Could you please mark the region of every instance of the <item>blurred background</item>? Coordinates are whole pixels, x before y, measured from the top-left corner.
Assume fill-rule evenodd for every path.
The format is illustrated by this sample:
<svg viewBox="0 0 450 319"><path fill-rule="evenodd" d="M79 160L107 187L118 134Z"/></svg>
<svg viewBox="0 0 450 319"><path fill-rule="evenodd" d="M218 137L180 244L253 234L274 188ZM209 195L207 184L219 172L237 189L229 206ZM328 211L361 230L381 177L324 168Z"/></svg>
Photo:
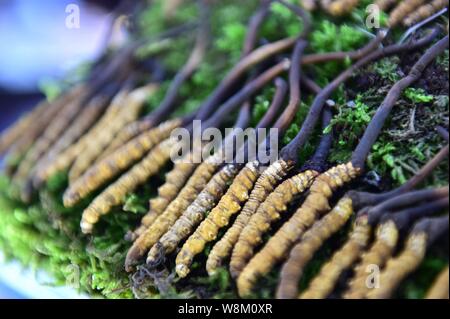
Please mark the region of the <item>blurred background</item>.
<svg viewBox="0 0 450 319"><path fill-rule="evenodd" d="M40 89L49 82L59 80L69 71L81 63L95 59L103 50L113 18L113 11L124 2L133 0L100 0L96 1L68 0L42 0L38 1L22 0L0 0L0 132L22 114L34 106L43 96ZM0 255L0 298L32 298L38 296L42 298L81 297L68 289L42 286L37 282L45 282L45 276L22 270L18 264L2 265ZM79 26L70 14L75 14L74 7L79 10Z"/></svg>

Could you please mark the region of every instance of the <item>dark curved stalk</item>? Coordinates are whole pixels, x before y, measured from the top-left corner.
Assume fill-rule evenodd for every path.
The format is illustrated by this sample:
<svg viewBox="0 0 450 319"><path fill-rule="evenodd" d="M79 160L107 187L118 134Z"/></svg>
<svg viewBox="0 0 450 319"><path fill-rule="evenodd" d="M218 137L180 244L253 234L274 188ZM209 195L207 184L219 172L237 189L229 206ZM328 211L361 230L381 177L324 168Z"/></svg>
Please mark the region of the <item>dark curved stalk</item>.
<svg viewBox="0 0 450 319"><path fill-rule="evenodd" d="M446 36L435 44L423 54L421 58L414 64L408 75L396 83L392 87L372 119L358 145L353 153L351 161L355 166L361 169L364 169L366 159L372 147L381 131L384 124L392 109L403 91L413 83L418 80L426 67L440 54L449 46L448 42L449 38Z"/></svg>
<svg viewBox="0 0 450 319"><path fill-rule="evenodd" d="M349 79L354 73L358 69L376 60L403 52L406 52L416 50L430 43L438 34L438 30L434 30L430 34L414 42L403 44L394 44L377 50L362 58L338 76L324 88L316 97L311 106L307 116L303 123L299 133L297 135L288 145L281 150L280 156L283 160L296 162L298 159L298 152L303 146L309 137L313 130L321 113L323 106L332 93L343 83Z"/></svg>
<svg viewBox="0 0 450 319"><path fill-rule="evenodd" d="M281 105L285 98L287 91L287 85L285 81L281 78L275 78L275 86L276 90L272 100L271 104L266 112L257 125L255 129L262 128L267 128L273 121L280 108Z"/></svg>
<svg viewBox="0 0 450 319"><path fill-rule="evenodd" d="M432 245L438 238L448 231L449 227L449 214L441 217L437 217L425 218L419 221L413 228L412 233L424 232L428 234L427 243L428 247Z"/></svg>
<svg viewBox="0 0 450 319"><path fill-rule="evenodd" d="M448 129L447 131L444 127L440 126L438 126L437 125L436 130L441 137L448 143L449 141L449 134Z"/></svg>

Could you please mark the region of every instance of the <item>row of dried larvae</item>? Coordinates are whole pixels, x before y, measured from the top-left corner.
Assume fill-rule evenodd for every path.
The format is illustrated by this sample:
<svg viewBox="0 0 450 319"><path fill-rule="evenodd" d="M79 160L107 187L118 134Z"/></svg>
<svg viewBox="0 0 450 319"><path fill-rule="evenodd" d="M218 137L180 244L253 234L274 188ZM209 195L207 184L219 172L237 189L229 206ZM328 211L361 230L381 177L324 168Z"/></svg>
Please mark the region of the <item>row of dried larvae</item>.
<svg viewBox="0 0 450 319"><path fill-rule="evenodd" d="M404 26L409 27L418 23L432 16L448 6L448 0L378 0L373 4L377 5L380 10L389 13L389 26L394 27L401 24ZM336 16L342 16L350 13L360 4L360 0L301 0L302 5L307 9L312 11L320 8L331 15Z"/></svg>

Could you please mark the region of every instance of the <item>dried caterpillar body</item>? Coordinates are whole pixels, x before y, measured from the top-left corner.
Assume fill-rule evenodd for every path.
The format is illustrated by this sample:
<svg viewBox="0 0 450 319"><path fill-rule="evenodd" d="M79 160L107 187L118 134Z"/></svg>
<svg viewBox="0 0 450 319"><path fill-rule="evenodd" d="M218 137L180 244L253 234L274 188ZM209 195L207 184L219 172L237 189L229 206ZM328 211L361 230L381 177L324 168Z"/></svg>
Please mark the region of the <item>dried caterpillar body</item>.
<svg viewBox="0 0 450 319"><path fill-rule="evenodd" d="M173 200L162 214L158 216L151 226L148 227L136 240L128 252L124 267L129 271L139 258L143 256L169 229L189 206L195 199L212 177L218 167L219 163L215 161L215 155L208 157L202 164L200 164L197 168L186 184L178 195L175 200Z"/></svg>
<svg viewBox="0 0 450 319"><path fill-rule="evenodd" d="M281 213L287 210L288 204L297 196L307 190L319 172L307 170L288 179L281 183L259 206L254 214L250 218L241 233L234 249L230 266L230 270L236 279L242 270L253 255L255 247L262 242L262 235L269 230L271 223L277 220L281 217Z"/></svg>
<svg viewBox="0 0 450 319"><path fill-rule="evenodd" d="M328 7L324 8L332 15L337 16L341 16L345 14L349 13L358 5L360 1L358 0L336 0L332 2L331 2Z"/></svg>
<svg viewBox="0 0 450 319"><path fill-rule="evenodd" d="M102 127L102 129L95 132L93 139L96 143L89 143L84 152L80 154L77 158L69 172L69 181L73 182L85 172L106 146L113 140L116 133L122 129L127 124L136 119L139 115L145 102L146 98L157 90L158 86L154 84L151 84L134 90L125 96L126 93L119 95L113 105L116 108L123 106L123 108L119 110L111 110L112 115L108 116L110 120L107 126Z"/></svg>
<svg viewBox="0 0 450 319"><path fill-rule="evenodd" d="M40 117L45 115L46 112L51 105L48 101L44 100L37 105L34 109L25 115L4 132L0 136L0 155L13 145L28 128L33 122L39 120Z"/></svg>
<svg viewBox="0 0 450 319"><path fill-rule="evenodd" d="M396 8L394 8L390 14L389 21L389 26L392 27L396 26L399 23L407 16L415 10L418 6L422 5L425 1L426 0L405 0L401 2L400 2Z"/></svg>
<svg viewBox="0 0 450 319"><path fill-rule="evenodd" d="M351 267L359 258L362 251L366 248L370 238L371 233L371 229L366 216L358 218L355 222L354 227L347 242L332 256L331 260L322 267L319 274L314 278L312 280L308 288L299 297L303 299L324 299L332 292L342 272Z"/></svg>
<svg viewBox="0 0 450 319"><path fill-rule="evenodd" d="M177 195L194 171L198 164L189 162L180 161L175 163L175 165L173 169L165 175L165 183L158 188L158 196L149 200L149 212L141 219L141 224L134 232L129 234L128 237L130 240L134 240L138 237L150 226L151 226L158 216L163 213L166 208Z"/></svg>
<svg viewBox="0 0 450 319"><path fill-rule="evenodd" d="M117 113L121 102L126 94L126 92L122 91L116 95L104 116L100 120L93 128L78 141L74 144L70 146L65 150L49 165L45 169L41 169L37 174L37 178L45 182L49 177L57 172L67 169L72 163L77 156L82 156L82 153L89 144L96 140L97 134L107 126Z"/></svg>
<svg viewBox="0 0 450 319"><path fill-rule="evenodd" d="M359 169L353 167L353 163L349 162L332 168L326 172L316 177L310 188L309 193L302 205L296 211L288 221L282 225L280 229L269 240L253 259L249 263L245 268L250 267L248 271L254 274L259 273L263 274L285 257L292 246L303 234L305 230L312 226L322 213L330 210L328 201L334 191L359 175ZM259 260L263 259L266 260L265 265L255 265L255 259Z"/></svg>
<svg viewBox="0 0 450 319"><path fill-rule="evenodd" d="M320 220L313 225L301 238L299 243L293 248L286 263L282 266L281 276L277 292L277 298L285 299L288 298L294 298L298 296L298 283L304 268L324 242L340 229L346 223L353 213L353 207L351 197L343 197L336 205L333 209ZM246 292L248 283L252 279L243 277L242 280L245 285L240 286L238 280L238 287L240 291ZM240 278L246 275L245 269Z"/></svg>
<svg viewBox="0 0 450 319"><path fill-rule="evenodd" d="M389 221L382 224L378 227L375 241L371 248L365 253L362 256L361 262L355 267L355 274L353 278L349 283L349 288L348 292L344 293L344 298L359 299L365 297L368 291L366 283L367 275L367 270L370 265L377 265L380 269L384 267L387 260L391 257L398 242L399 232L394 222L393 221Z"/></svg>
<svg viewBox="0 0 450 319"><path fill-rule="evenodd" d="M160 249L161 247L166 254L173 252L179 244L179 242L189 236L195 228L204 218L206 213L212 209L225 192L231 180L235 177L238 172L238 167L231 164L225 166L213 176L204 189L169 230L162 236L157 245L154 245L148 254L147 263L151 263L155 261L160 253Z"/></svg>
<svg viewBox="0 0 450 319"><path fill-rule="evenodd" d="M435 13L449 5L449 1L447 0L434 0L429 3L427 3L421 6L416 10L415 10L410 14L403 20L403 24L406 26L411 26L431 16Z"/></svg>
<svg viewBox="0 0 450 319"><path fill-rule="evenodd" d="M395 5L399 0L378 0L374 3L379 7L380 10L385 11L389 9Z"/></svg>
<svg viewBox="0 0 450 319"><path fill-rule="evenodd" d="M234 231L239 233L235 241L236 244L233 249L230 262L230 272L233 278L237 278L241 270L247 261L247 257L249 252L246 247L250 239L244 234L245 230L248 226L247 224L260 205L274 189L285 177L294 166L292 161L288 162L280 159L264 170L256 182L248 200L240 213L241 218L238 218L233 225Z"/></svg>
<svg viewBox="0 0 450 319"><path fill-rule="evenodd" d="M132 167L128 172L123 175L115 182L109 186L98 196L92 202L83 212L82 219L80 224L83 233L91 233L94 225L98 222L101 216L110 212L111 208L123 203L126 195L159 171L169 158L172 147L176 144L175 140L169 138L159 144L141 161Z"/></svg>
<svg viewBox="0 0 450 319"><path fill-rule="evenodd" d="M391 296L395 289L402 280L419 266L425 256L427 243L427 236L426 232L413 232L408 238L406 245L402 252L395 258L388 261L384 270L381 272L379 280L380 284L376 289L371 289L367 294L367 298L372 299L381 299L388 298Z"/></svg>
<svg viewBox="0 0 450 319"><path fill-rule="evenodd" d="M218 210L226 212L226 214L232 216L241 210L242 204L248 200L248 196L259 176L259 165L257 161L254 161L247 164L240 172L237 177L233 182L225 196L220 200L218 206L213 210ZM206 264L206 268L209 275L212 275L221 264L223 259L229 255L234 245L237 240L241 230L247 222L249 216L247 216L241 212L236 219L233 225L227 231L221 239L215 244L208 257ZM237 196L241 194L246 196ZM249 183L244 183L246 181Z"/></svg>
<svg viewBox="0 0 450 319"><path fill-rule="evenodd" d="M145 153L170 135L171 131L181 124L181 120L175 119L163 123L157 127L137 137L116 151L99 163L92 167L68 188L64 194L63 200L66 207L72 207L105 182L130 166L134 162L142 157Z"/></svg>
<svg viewBox="0 0 450 319"><path fill-rule="evenodd" d="M18 167L17 171L13 177L13 183L19 185L23 185L29 174L38 160L45 154L52 144L56 141L67 126L74 115L80 108L81 103L80 101L86 97L87 93L84 89L78 98L73 100L66 104L55 114L56 120L50 123L41 136L36 140L34 144Z"/></svg>
<svg viewBox="0 0 450 319"><path fill-rule="evenodd" d="M242 203L246 201L253 186L259 175L259 165L257 161L253 161L248 163L238 174L235 179L217 205L213 209L208 216L199 226L194 233L189 237L176 257L176 272L181 277L186 277L190 270L189 268L194 257L203 250L206 243L215 239L218 233L219 229L227 225L231 216L240 211Z"/></svg>
<svg viewBox="0 0 450 319"><path fill-rule="evenodd" d="M449 299L449 268L447 265L447 268L442 271L438 276L430 289L427 293L425 298L428 299Z"/></svg>

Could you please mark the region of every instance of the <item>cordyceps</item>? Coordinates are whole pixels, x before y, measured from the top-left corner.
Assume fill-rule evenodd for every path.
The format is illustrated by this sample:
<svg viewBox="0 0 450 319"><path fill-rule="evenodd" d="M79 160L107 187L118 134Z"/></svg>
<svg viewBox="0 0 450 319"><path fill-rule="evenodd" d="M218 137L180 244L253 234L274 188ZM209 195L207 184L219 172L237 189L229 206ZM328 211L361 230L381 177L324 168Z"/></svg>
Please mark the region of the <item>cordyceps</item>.
<svg viewBox="0 0 450 319"><path fill-rule="evenodd" d="M440 217L426 218L420 221L415 225L407 239L404 247L395 258L390 259L387 263L385 268L381 273L379 279L379 285L375 288L370 290L367 294L367 298L372 299L383 299L391 297L400 283L420 265L426 254L427 248L431 246L436 240L448 231L449 225L449 215Z"/></svg>
<svg viewBox="0 0 450 319"><path fill-rule="evenodd" d="M403 205L409 205L413 202L419 202L427 198L434 198L439 196L439 193L434 190L428 190L416 192L408 192L424 181L433 171L448 155L448 144L413 176L413 177L400 187L388 192L376 194L349 191L348 195L352 200L352 205L354 210L360 209L353 224L353 228L343 246L335 252L329 261L325 263L317 276L312 279L308 287L300 296L300 298L311 299L319 299L326 298L334 289L341 274L352 267L367 247L371 238L372 228L366 207L370 207L377 204L372 210L372 219L375 217L373 211L383 212L386 207L400 207Z"/></svg>
<svg viewBox="0 0 450 319"><path fill-rule="evenodd" d="M337 16L342 16L342 15L350 13L360 2L360 0L333 0L323 9L332 15Z"/></svg>
<svg viewBox="0 0 450 319"><path fill-rule="evenodd" d="M431 287L427 292L425 298L428 299L449 299L449 266L447 266L438 276L434 282Z"/></svg>
<svg viewBox="0 0 450 319"><path fill-rule="evenodd" d="M122 128L101 155L103 157L111 153L122 145L126 143L133 138L159 124L166 119L173 111L177 105L180 89L194 74L201 64L205 56L210 40L209 13L209 7L203 0L199 2L200 20L200 25L198 28L194 47L188 59L184 65L173 78L164 98L161 102L157 109L138 121L131 123L125 123L129 125Z"/></svg>
<svg viewBox="0 0 450 319"><path fill-rule="evenodd" d="M402 0L391 12L389 18L389 26L393 27L397 25L411 13L418 7L425 3L425 0Z"/></svg>
<svg viewBox="0 0 450 319"><path fill-rule="evenodd" d="M320 180L320 176L316 180L311 187L310 194L300 208L288 222L282 226L292 229L300 229L294 238L302 239L302 231L309 226L310 227L317 217L311 219L309 216L325 212L328 208L328 201L335 190L346 182L350 181L363 172L365 160L372 146L381 131L383 126L395 103L400 96L402 91L418 79L421 75L424 69L440 54L448 47L448 35L435 44L423 54L413 67L408 75L398 82L392 87L372 119L358 145L352 155L351 161L343 167L346 169L340 172L335 170L340 168L338 167L332 169L321 176L326 176L325 180ZM295 251L304 250L301 239L297 250L293 250L288 260L283 266L279 285L277 291L277 297L282 299L289 298L296 298L298 289L298 280L301 276L303 267L304 260L302 256L297 254ZM339 229L328 223L319 223L319 231L328 227L329 231L323 231L323 234L328 236L319 240L321 243ZM238 278L238 288L245 293L249 292L251 284L247 284L247 280L243 279L240 286ZM346 195L339 203L343 201L352 203L352 199ZM281 229L273 238L282 234ZM309 231L314 232L315 227ZM325 215L322 220L327 220ZM296 224L290 224L291 220ZM288 250L290 246L286 245ZM353 210L352 204L350 207Z"/></svg>
<svg viewBox="0 0 450 319"><path fill-rule="evenodd" d="M272 223L280 219L282 213L288 210L288 205L296 198L297 198L309 188L315 179L320 173L325 165L326 159L332 143L332 135L329 133L323 135L314 156L301 168L299 173L284 181L271 192L263 202L259 206L256 211L249 219L242 231L237 242L232 255L230 263L230 270L231 274L234 278L238 278L241 272L253 255L255 247L262 242L262 237L269 229ZM271 257L264 252L256 256L249 264L246 270L248 276L251 272L255 277L266 273L272 268ZM322 129L325 129L330 123L332 115L329 106L323 109L323 118Z"/></svg>
<svg viewBox="0 0 450 319"><path fill-rule="evenodd" d="M192 174L198 165L192 158L193 154L191 152L182 159L175 161L173 169L165 175L165 183L158 188L158 193L157 197L151 199L149 203L150 208L148 213L141 219L141 225L135 231L127 233L126 238L133 241L144 232L167 207L171 201L175 199L178 193ZM256 40L260 27L268 13L271 1L261 1L259 9L253 14L248 25L248 30L245 41L242 56L244 57L250 54L256 45ZM212 94L212 98L208 99L200 109L207 106L207 108L219 98L222 93L219 93L229 87L230 80L224 80L216 90L216 94ZM236 69L232 69L231 74L236 73ZM234 127L244 128L243 124ZM249 105L244 105L243 108L249 108ZM239 72L237 72L236 77L239 77Z"/></svg>
<svg viewBox="0 0 450 319"><path fill-rule="evenodd" d="M194 200L217 170L223 163L223 156L218 153L208 157L208 158L198 166L191 177L175 199L171 202L167 208L143 234L137 239L128 253L126 263L129 270L145 252L159 239ZM228 114L247 100L254 94L279 75L289 69L291 64L289 59L285 59L270 68L244 86L243 88L226 102L204 123L203 127L217 127L225 117Z"/></svg>
<svg viewBox="0 0 450 319"><path fill-rule="evenodd" d="M402 22L406 26L411 26L431 16L449 5L449 0L434 0L429 3L426 3L421 6L405 17Z"/></svg>
<svg viewBox="0 0 450 319"><path fill-rule="evenodd" d="M161 255L161 250L166 254L173 252L180 242L192 233L200 222L203 220L207 212L211 211L210 215L214 214L216 204L220 200L230 184L240 171L242 165L238 164L230 163L221 168L211 179L195 200L185 211L170 229L162 236L157 244L153 246L148 255L147 262L151 264L155 262L157 256ZM267 123L270 123L283 102L286 91L286 83L279 77L276 81L277 89L273 101L266 114L261 120L255 128L258 129L265 127ZM227 196L235 196L237 189L233 186ZM236 178L241 182L248 176L245 172ZM245 146L244 144L238 152L244 152ZM250 185L250 183L245 183L245 185Z"/></svg>
<svg viewBox="0 0 450 319"><path fill-rule="evenodd" d="M183 124L183 119L174 119L163 123L151 130L144 133L127 143L103 160L89 169L66 190L63 199L65 207L71 207L75 205L81 200L97 189L106 182L124 170L150 150L170 135L171 131Z"/></svg>

